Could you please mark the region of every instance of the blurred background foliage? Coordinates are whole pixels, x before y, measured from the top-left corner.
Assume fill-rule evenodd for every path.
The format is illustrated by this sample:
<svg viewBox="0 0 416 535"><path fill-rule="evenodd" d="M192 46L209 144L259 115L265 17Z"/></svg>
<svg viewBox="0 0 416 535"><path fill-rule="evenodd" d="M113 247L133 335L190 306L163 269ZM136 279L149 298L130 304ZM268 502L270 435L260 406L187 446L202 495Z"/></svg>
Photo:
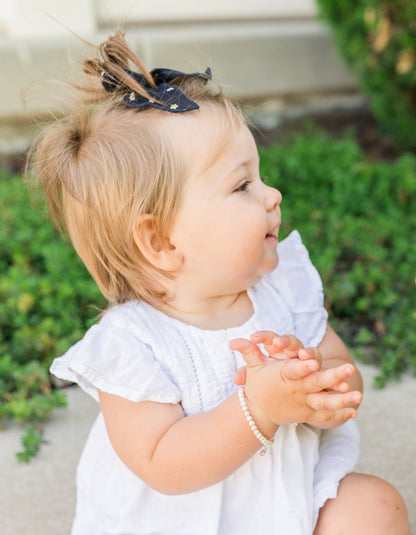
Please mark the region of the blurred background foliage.
<svg viewBox="0 0 416 535"><path fill-rule="evenodd" d="M391 135L402 148L416 150L416 131L415 127L416 115L416 2L412 0L362 0L351 2L343 0L317 0L321 15L331 26L340 52L356 76L361 90L369 97L370 105L382 128Z"/></svg>
<svg viewBox="0 0 416 535"><path fill-rule="evenodd" d="M60 390L53 388L48 371L52 359L62 353L81 337L97 315L97 307L105 306L105 302L93 281L69 244L60 238L47 217L37 193L30 196L21 175L12 176L0 171L0 211L2 218L0 229L0 424L8 419L15 419L27 425L28 429L19 458L25 461L36 452L42 439L41 424L54 407L65 407L65 394Z"/></svg>

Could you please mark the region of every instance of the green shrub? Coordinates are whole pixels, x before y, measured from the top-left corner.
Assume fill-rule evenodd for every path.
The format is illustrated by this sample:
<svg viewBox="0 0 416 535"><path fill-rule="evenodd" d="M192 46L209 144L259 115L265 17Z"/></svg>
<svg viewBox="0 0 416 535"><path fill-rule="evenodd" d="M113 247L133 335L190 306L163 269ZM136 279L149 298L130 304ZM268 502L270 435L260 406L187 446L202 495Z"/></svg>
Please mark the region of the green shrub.
<svg viewBox="0 0 416 535"><path fill-rule="evenodd" d="M283 234L294 228L299 230L322 277L326 294L326 305L337 326L349 344L361 358L379 365L382 372L377 382L381 386L388 379L409 368L416 370L416 209L416 157L405 154L395 163L375 163L367 160L351 135L339 140L331 140L322 133L313 130L305 134L295 136L288 146L281 144L261 149L262 171L269 181L283 193Z"/></svg>
<svg viewBox="0 0 416 535"><path fill-rule="evenodd" d="M416 116L416 4L413 0L359 0L352 2L344 0L317 0L322 16L331 24L340 51L357 77L360 87L369 97L371 107L384 130L389 133L402 148L416 150L416 131L414 127Z"/></svg>
<svg viewBox="0 0 416 535"><path fill-rule="evenodd" d="M46 218L45 213L33 206L21 177L11 177L0 173L0 211L1 215L0 238L0 424L12 418L31 426L23 440L24 451L18 458L26 461L39 447L42 427L38 423L45 420L54 407L65 406L65 395L52 387L48 371L51 361L81 337L97 315L97 309L91 306L104 306L104 301L92 280L70 246L61 239Z"/></svg>

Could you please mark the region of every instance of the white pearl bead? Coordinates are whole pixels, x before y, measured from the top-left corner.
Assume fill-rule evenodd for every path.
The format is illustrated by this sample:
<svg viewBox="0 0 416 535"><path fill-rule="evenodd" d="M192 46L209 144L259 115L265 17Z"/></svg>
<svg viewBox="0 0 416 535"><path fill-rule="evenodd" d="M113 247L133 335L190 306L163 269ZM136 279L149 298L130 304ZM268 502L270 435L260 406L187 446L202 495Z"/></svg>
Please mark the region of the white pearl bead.
<svg viewBox="0 0 416 535"><path fill-rule="evenodd" d="M240 387L238 394L240 405L247 421L252 431L255 436L264 446L268 446L274 444L274 439L268 439L264 436L262 434L257 427L257 426L249 411L246 400L244 392L244 387ZM263 455L265 450L264 449L262 453Z"/></svg>

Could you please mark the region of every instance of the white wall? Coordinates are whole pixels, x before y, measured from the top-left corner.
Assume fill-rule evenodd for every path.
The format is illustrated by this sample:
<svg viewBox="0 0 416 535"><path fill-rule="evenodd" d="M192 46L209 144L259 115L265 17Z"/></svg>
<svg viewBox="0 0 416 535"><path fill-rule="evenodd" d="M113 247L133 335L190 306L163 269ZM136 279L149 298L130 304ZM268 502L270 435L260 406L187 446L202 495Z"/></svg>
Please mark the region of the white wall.
<svg viewBox="0 0 416 535"><path fill-rule="evenodd" d="M95 31L96 24L95 5L95 0L0 0L0 35L16 38L34 38L51 39L68 34L68 28L76 33L89 34Z"/></svg>
<svg viewBox="0 0 416 535"><path fill-rule="evenodd" d="M183 0L179 1L165 0L120 0L116 2L112 0L96 0L97 17L101 22L105 22L120 18L129 21L139 21L143 22L156 21L190 21L213 20L235 20L248 19L253 20L261 18L310 17L315 15L316 10L314 0L227 0L223 1L219 0L202 1L194 0Z"/></svg>
<svg viewBox="0 0 416 535"><path fill-rule="evenodd" d="M316 10L314 0L210 0L210 2L195 0L128 0L0 0L0 35L25 38L32 37L52 38L63 34L67 31L66 27L77 33L93 33L98 25L106 24L121 20L132 23L201 21L214 20L220 21L265 19L314 17Z"/></svg>
<svg viewBox="0 0 416 535"><path fill-rule="evenodd" d="M70 31L98 45L121 20L125 22L128 41L149 68L165 66L190 72L210 65L216 78L224 85L227 92L239 97L269 98L277 96L283 98L313 93L322 94L341 92L355 87L355 82L338 56L329 31L317 18L314 0L213 0L209 2L192 0L0 0L0 121L26 121L28 113L42 115L51 105L47 98L23 102L22 91L33 83L67 75L69 71L69 57L79 59L84 46Z"/></svg>

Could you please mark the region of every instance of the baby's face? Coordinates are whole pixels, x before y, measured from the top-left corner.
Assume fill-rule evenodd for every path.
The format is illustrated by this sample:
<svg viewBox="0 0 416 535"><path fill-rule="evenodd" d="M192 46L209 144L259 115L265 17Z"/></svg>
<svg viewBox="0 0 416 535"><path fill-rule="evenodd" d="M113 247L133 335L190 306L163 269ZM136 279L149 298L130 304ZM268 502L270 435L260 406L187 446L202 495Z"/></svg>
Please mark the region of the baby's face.
<svg viewBox="0 0 416 535"><path fill-rule="evenodd" d="M276 248L281 217L280 209L281 195L279 191L264 184L259 175L259 158L256 144L247 126L240 124L230 131L226 114L220 107L211 105L196 112L181 140L190 163L188 176L184 184L178 207L170 233L170 241L183 255L184 260L181 272L191 285L204 289L208 295L222 295L247 289L262 275L274 269L279 261Z"/></svg>

